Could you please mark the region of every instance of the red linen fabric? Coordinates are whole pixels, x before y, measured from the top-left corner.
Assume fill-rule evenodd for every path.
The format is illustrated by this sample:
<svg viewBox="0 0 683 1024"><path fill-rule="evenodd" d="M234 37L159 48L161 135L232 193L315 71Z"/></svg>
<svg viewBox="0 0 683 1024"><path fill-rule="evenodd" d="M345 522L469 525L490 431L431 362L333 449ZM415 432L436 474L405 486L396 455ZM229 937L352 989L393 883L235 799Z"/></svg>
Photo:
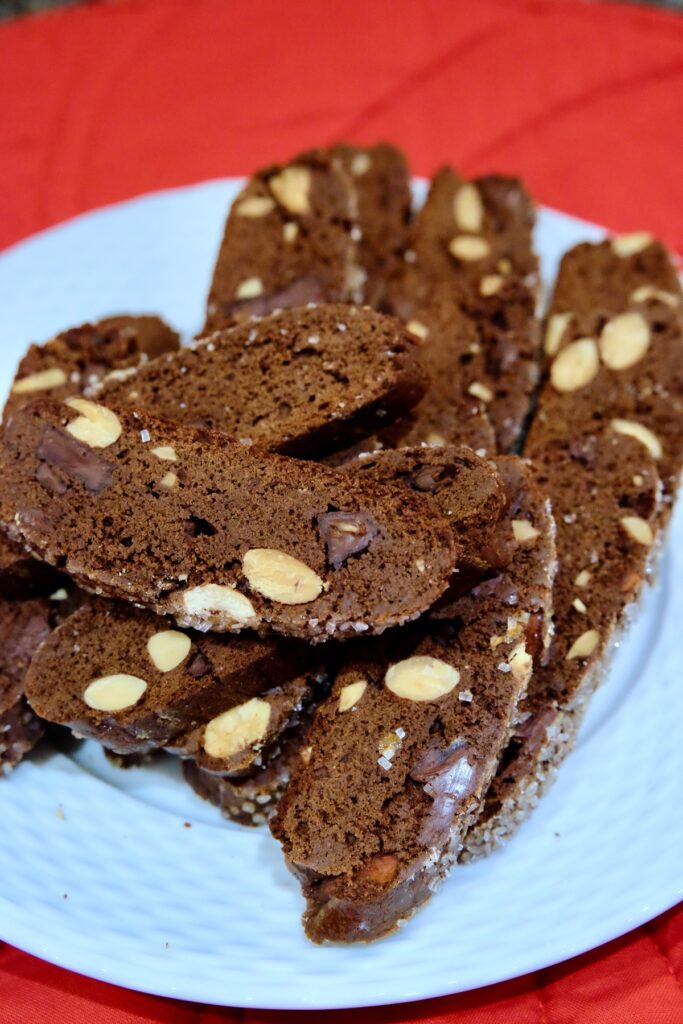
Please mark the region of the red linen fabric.
<svg viewBox="0 0 683 1024"><path fill-rule="evenodd" d="M683 18L634 6L542 0L285 0L118 0L17 20L0 27L0 249L74 214L151 190L248 171L260 163L286 157L302 147L346 137L360 141L390 138L406 148L415 172L428 175L442 162L452 161L466 173L498 170L522 174L540 201L620 230L648 228L683 252ZM478 992L400 1007L305 1015L313 1022L456 1024L610 1024L683 1022L683 911L679 910L568 964ZM0 944L0 1024L122 1024L248 1021L252 1024L294 1024L303 1014L201 1008L125 991L77 976Z"/></svg>

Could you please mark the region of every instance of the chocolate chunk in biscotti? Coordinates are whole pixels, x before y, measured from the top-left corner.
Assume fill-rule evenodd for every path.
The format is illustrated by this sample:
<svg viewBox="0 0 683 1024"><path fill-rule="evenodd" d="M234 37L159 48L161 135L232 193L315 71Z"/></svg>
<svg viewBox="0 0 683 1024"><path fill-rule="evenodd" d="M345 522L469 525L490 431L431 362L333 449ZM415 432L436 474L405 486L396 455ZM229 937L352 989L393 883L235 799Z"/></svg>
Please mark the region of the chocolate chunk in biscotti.
<svg viewBox="0 0 683 1024"><path fill-rule="evenodd" d="M428 498L395 484L377 485L315 464L255 451L218 434L78 399L61 404L44 401L16 410L7 425L1 465L0 516L36 555L64 570L87 589L134 602L199 630L233 631L264 626L284 634L317 640L377 632L417 617L445 591L459 556L450 527ZM368 542L336 566L328 555L329 514L351 513L344 530Z"/></svg>
<svg viewBox="0 0 683 1024"><path fill-rule="evenodd" d="M460 547L460 562L451 584L459 589L471 579L470 573L504 568L510 562L516 546L506 511L508 496L504 483L494 463L486 461L468 448L447 446L432 448L410 448L383 451L360 456L357 460L346 464L345 471L381 483L399 481L413 490L431 496L440 513L447 519Z"/></svg>
<svg viewBox="0 0 683 1024"><path fill-rule="evenodd" d="M284 310L261 320L210 335L194 348L186 348L140 367L135 375L123 381L105 384L98 397L107 403L145 409L173 420L218 429L245 444L289 454L316 456L359 439L413 406L424 392L427 383L420 365L420 344L395 318L340 303Z"/></svg>
<svg viewBox="0 0 683 1024"><path fill-rule="evenodd" d="M23 601L0 601L0 774L7 774L36 744L44 735L44 726L26 702L24 691L26 673L37 649L50 632L50 602L44 599L34 599Z"/></svg>
<svg viewBox="0 0 683 1024"><path fill-rule="evenodd" d="M479 584L453 606L453 617L449 622L425 623L351 650L329 697L317 710L307 741L307 758L297 766L270 828L281 842L289 865L300 879L308 902L303 924L313 941L368 941L393 931L428 899L457 857L464 833L475 816L506 741L517 703L526 689L534 661L542 658L555 560L552 519L547 501L532 481L528 467L518 459L496 460L509 492L509 509L519 526L516 552L508 568Z"/></svg>
<svg viewBox="0 0 683 1024"><path fill-rule="evenodd" d="M300 155L286 166L272 166L256 172L236 198L229 213L209 293L205 331L211 331L254 316L263 316L277 309L317 302L361 301L363 275L356 263L356 201L352 184L333 158L320 150Z"/></svg>
<svg viewBox="0 0 683 1024"><path fill-rule="evenodd" d="M486 293L492 282L509 277L520 279L535 291L538 279L538 259L534 251L532 233L535 220L535 208L522 183L517 179L493 175L465 182L451 167L444 167L433 179L424 206L417 215L412 231L408 256L410 263L431 279L464 282L477 293Z"/></svg>
<svg viewBox="0 0 683 1024"><path fill-rule="evenodd" d="M658 300L680 311L683 306L681 286L672 258L662 243L647 233L639 233L615 237L597 244L583 243L566 252L561 261L549 309L549 317L577 313L592 313L597 309L610 316L620 314L650 299ZM554 337L561 331L563 319L548 323L551 349Z"/></svg>
<svg viewBox="0 0 683 1024"><path fill-rule="evenodd" d="M422 361L430 381L428 391L407 418L408 429L400 443L434 443L431 438L443 437L448 443L471 443L464 432L471 427L471 419L453 414L469 403L472 411L484 409L495 433L495 444L501 452L512 450L518 443L529 412L539 373L539 335L534 296L530 288L518 279L499 279L483 294L476 294L470 289L441 281L436 283L414 269L408 267L392 284L389 303L411 331L422 340ZM476 444L492 453L493 446Z"/></svg>
<svg viewBox="0 0 683 1024"><path fill-rule="evenodd" d="M310 650L300 643L258 638L254 635L228 636L178 629L174 622L123 603L95 599L64 621L41 648L26 679L26 693L33 709L45 720L69 727L77 735L94 739L119 755L140 754L173 744L176 738L202 726L204 731L193 747L197 754L231 750L234 756L249 750L253 761L259 745L285 727L288 714L305 693L307 681L292 683L310 661ZM218 715L223 717L209 728L208 752L205 745L205 726ZM285 697L278 690L279 683L290 683ZM260 696L272 690L274 699L268 704ZM242 708L230 717L227 710ZM256 726L264 730L257 736Z"/></svg>
<svg viewBox="0 0 683 1024"><path fill-rule="evenodd" d="M547 663L535 669L526 698L520 703L519 720L487 794L482 814L466 838L464 858L480 857L505 841L534 808L571 746L593 691L606 672L617 633L626 626L648 574L652 556L658 545L657 518L659 483L655 461L645 447L632 438L607 431L604 435L577 435L551 442L534 456L535 477L550 498L556 518L558 567L553 591L554 631Z"/></svg>
<svg viewBox="0 0 683 1024"><path fill-rule="evenodd" d="M537 409L524 450L532 459L555 438L570 438L576 433L593 433L608 428L622 435L635 437L656 460L664 491L663 521L667 520L679 482L683 460L683 437L680 426L683 413L683 318L677 309L655 296L611 317L602 311L600 295L595 293L593 311L566 315L562 322L552 315L548 322L545 335L546 366Z"/></svg>
<svg viewBox="0 0 683 1024"><path fill-rule="evenodd" d="M409 172L403 152L388 143L380 143L367 147L339 143L331 149L332 156L339 161L352 182L357 197L358 219L357 261L366 276L363 286L363 301L376 307L381 303L386 283L404 254L408 239L408 228L411 216L411 197Z"/></svg>
<svg viewBox="0 0 683 1024"><path fill-rule="evenodd" d="M307 710L295 726L285 731L261 762L245 772L229 775L215 774L200 767L194 760L183 761L183 773L186 780L198 795L218 806L224 816L242 825L257 826L265 824L273 815L290 779L293 768L301 758L305 759L309 755L306 745L311 712Z"/></svg>
<svg viewBox="0 0 683 1024"><path fill-rule="evenodd" d="M151 316L116 316L92 324L88 323L63 332L43 345L31 345L19 365L4 412L4 420L19 405L38 397L44 396L60 400L88 389L108 374L125 375L129 369L144 360L178 349L179 336L159 318Z"/></svg>

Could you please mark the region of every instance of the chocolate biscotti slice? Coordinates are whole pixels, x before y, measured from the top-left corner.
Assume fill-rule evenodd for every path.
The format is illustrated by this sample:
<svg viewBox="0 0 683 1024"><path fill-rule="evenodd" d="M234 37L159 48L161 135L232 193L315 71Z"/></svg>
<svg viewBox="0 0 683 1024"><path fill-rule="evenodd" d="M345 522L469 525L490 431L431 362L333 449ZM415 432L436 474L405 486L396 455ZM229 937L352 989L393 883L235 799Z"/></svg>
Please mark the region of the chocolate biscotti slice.
<svg viewBox="0 0 683 1024"><path fill-rule="evenodd" d="M31 706L45 720L69 727L76 735L94 739L119 755L141 754L173 744L176 738L202 726L202 742L207 724L219 715L224 717L209 729L208 750L228 750L231 725L235 756L258 745L287 714L282 697L272 717L270 703L263 707L259 696L299 676L311 658L309 648L297 642L285 643L252 635L229 636L177 629L173 620L159 617L125 603L95 599L66 619L41 647L26 678L26 693ZM291 694L293 705L302 696L303 684L297 683ZM246 708L241 714L226 715L231 708ZM263 726L263 735L255 736L255 725Z"/></svg>
<svg viewBox="0 0 683 1024"><path fill-rule="evenodd" d="M596 308L611 317L626 312L629 308L653 298L680 310L683 305L683 295L680 282L671 256L662 243L645 232L615 237L599 243L581 243L565 253L561 261L549 309L548 337L551 349L567 314L595 312ZM564 319L554 320L549 319L558 314Z"/></svg>
<svg viewBox="0 0 683 1024"><path fill-rule="evenodd" d="M393 931L429 898L456 859L465 832L476 815L507 738L517 703L526 690L535 657L542 654L543 621L550 616L550 594L555 563L554 528L547 501L533 482L527 465L512 457L496 463L505 480L517 547L510 565L454 603L451 621L425 623L351 650L328 699L319 706L307 739L307 758L297 766L270 828L282 844L288 864L302 883L307 902L304 922L307 934L313 941L368 941Z"/></svg>
<svg viewBox="0 0 683 1024"><path fill-rule="evenodd" d="M131 316L123 315L105 319L93 324L87 323L63 332L43 345L32 344L19 365L3 414L5 421L11 411L19 405L43 395L59 401L90 388L109 373L120 374L143 361L177 349L179 345L179 336L159 318L154 316Z"/></svg>
<svg viewBox="0 0 683 1024"><path fill-rule="evenodd" d="M656 460L664 488L663 518L667 520L679 482L683 460L683 437L680 426L683 413L683 318L678 310L658 296L653 296L624 312L611 316L602 312L600 295L593 295L594 306L591 312L557 314L548 321L545 337L546 366L537 409L525 446L525 453L534 458L555 438L567 439L577 433L596 432L608 427L622 434L635 437ZM561 323L557 315L566 317Z"/></svg>
<svg viewBox="0 0 683 1024"><path fill-rule="evenodd" d="M208 298L205 331L210 331L287 307L304 305L309 302L356 302L362 299L363 274L356 262L357 210L353 186L336 160L321 150L302 154L286 166L273 166L257 171L234 201L228 216Z"/></svg>
<svg viewBox="0 0 683 1024"><path fill-rule="evenodd" d="M22 601L9 601L2 599L0 606L0 774L8 774L44 735L44 725L28 705L25 696L25 676L36 650L50 632L50 602L45 599L34 599Z"/></svg>
<svg viewBox="0 0 683 1024"><path fill-rule="evenodd" d="M408 430L401 443L427 442L430 437L442 435L449 443L468 443L460 431L468 428L469 420L460 421L453 416L453 406L460 410L465 403L485 411L495 433L495 443L499 451L506 452L518 445L528 414L539 375L540 335L532 290L518 278L500 279L483 295L450 283L432 281L414 269L409 268L391 284L390 304L412 332L422 339L422 361L430 382L427 392L407 417ZM417 427L423 436L415 437ZM494 448L484 445L491 454Z"/></svg>
<svg viewBox="0 0 683 1024"><path fill-rule="evenodd" d="M234 631L268 625L277 632L316 640L380 631L419 616L446 588L459 556L447 522L427 498L396 485L376 485L318 465L254 451L219 434L75 398L64 404L41 401L15 411L7 424L1 463L0 520L38 556L64 570L87 589L131 601L201 630Z"/></svg>
<svg viewBox="0 0 683 1024"><path fill-rule="evenodd" d="M104 402L149 411L170 419L220 430L245 444L293 455L316 456L362 438L413 406L425 391L426 381L420 363L420 341L405 330L397 319L340 303L288 310L211 335L192 348L186 348L140 367L133 377L104 384L99 396Z"/></svg>
<svg viewBox="0 0 683 1024"><path fill-rule="evenodd" d="M484 293L502 278L514 277L535 291L538 281L538 259L533 247L534 205L519 179L493 175L467 181L450 167L444 167L434 176L424 205L417 215L413 226L407 260L430 279L465 283L477 293Z"/></svg>
<svg viewBox="0 0 683 1024"><path fill-rule="evenodd" d="M381 303L387 281L401 260L407 246L412 202L408 167L403 152L386 142L367 147L339 144L331 148L332 156L340 163L353 185L356 194L358 215L356 259L365 276L362 301L377 308Z"/></svg>
<svg viewBox="0 0 683 1024"><path fill-rule="evenodd" d="M553 590L554 630L547 663L535 669L526 698L520 703L519 720L488 791L482 813L465 839L464 859L482 856L505 841L532 811L571 747L592 693L606 672L617 634L627 625L642 587L648 579L653 553L658 546L657 519L660 486L655 460L645 447L632 438L609 431L601 435L578 435L550 442L534 459L535 477L551 499L557 525L558 569Z"/></svg>

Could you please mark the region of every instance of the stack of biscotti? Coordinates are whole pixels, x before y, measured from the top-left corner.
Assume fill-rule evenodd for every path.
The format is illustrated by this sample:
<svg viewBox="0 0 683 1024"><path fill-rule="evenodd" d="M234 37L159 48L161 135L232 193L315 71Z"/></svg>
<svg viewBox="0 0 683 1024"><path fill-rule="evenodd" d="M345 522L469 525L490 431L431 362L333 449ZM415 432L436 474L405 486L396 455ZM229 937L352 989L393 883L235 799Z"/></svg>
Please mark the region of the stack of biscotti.
<svg viewBox="0 0 683 1024"><path fill-rule="evenodd" d="M571 744L592 691L653 567L680 474L681 292L665 250L644 234L576 248L564 259L541 341L536 316L539 265L533 247L534 206L518 180L491 176L467 182L448 167L435 176L422 211L411 214L407 163L394 147L338 145L253 174L229 211L200 339L183 349L159 321L120 318L69 332L25 358L7 408L0 460L0 521L6 534L7 570L0 559L12 758L16 761L46 719L100 744L113 757L126 760L164 752L179 759L186 782L239 825L270 824L305 892L305 931L315 941L367 941L394 931L428 899L456 861L489 852L528 814ZM531 419L524 459L506 453L519 450Z"/></svg>
<svg viewBox="0 0 683 1024"><path fill-rule="evenodd" d="M464 857L481 856L506 839L534 807L572 745L590 697L605 672L621 630L627 625L661 546L683 467L683 442L680 426L683 403L683 303L679 281L665 248L646 233L577 246L563 257L545 325L545 376L525 450L532 458L538 480L551 498L557 521L558 569L554 591L555 631L547 664L534 673L526 699L520 705L521 719L487 795L484 812L467 837Z"/></svg>
<svg viewBox="0 0 683 1024"><path fill-rule="evenodd" d="M79 605L80 597L67 578L53 567L33 557L23 544L0 534L0 634L2 638L2 662L0 666L0 769L6 772L17 764L35 745L44 734L44 724L25 698L25 678L34 653L55 625ZM16 410L40 394L62 399L88 389L108 374L124 374L141 362L178 348L179 336L158 317L121 315L70 329L41 345L32 344L19 365L3 414L6 420Z"/></svg>

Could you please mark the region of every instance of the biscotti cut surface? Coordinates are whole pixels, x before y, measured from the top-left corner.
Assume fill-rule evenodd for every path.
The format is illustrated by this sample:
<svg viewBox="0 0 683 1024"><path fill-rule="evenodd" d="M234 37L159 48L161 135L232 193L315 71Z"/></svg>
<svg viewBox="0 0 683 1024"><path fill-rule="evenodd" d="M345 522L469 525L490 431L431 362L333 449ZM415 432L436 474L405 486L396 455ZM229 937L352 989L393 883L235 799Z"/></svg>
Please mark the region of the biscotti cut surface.
<svg viewBox="0 0 683 1024"><path fill-rule="evenodd" d="M410 259L412 264L431 279L464 282L476 292L481 292L485 280L514 277L535 289L538 276L538 259L534 251L532 234L535 217L534 205L519 179L492 175L465 182L451 167L443 167L433 179L424 205L416 217L410 241Z"/></svg>
<svg viewBox="0 0 683 1024"><path fill-rule="evenodd" d="M427 385L420 364L420 344L397 320L365 309L337 304L286 310L258 321L211 335L198 344L140 367L134 376L105 385L99 396L106 403L150 411L173 420L218 429L246 444L289 454L318 455L369 434L415 404Z"/></svg>
<svg viewBox="0 0 683 1024"><path fill-rule="evenodd" d="M283 846L290 867L301 880L308 901L303 923L313 941L368 941L393 930L427 900L456 857L464 831L476 813L505 742L514 710L528 683L534 659L541 657L554 567L553 525L546 501L531 480L528 468L516 458L496 460L508 490L510 514L526 525L509 568L483 582L453 606L452 620L418 627L351 650L328 699L318 708L308 737L307 758L297 768L270 827Z"/></svg>
<svg viewBox="0 0 683 1024"><path fill-rule="evenodd" d="M8 774L44 735L44 726L27 704L24 693L26 673L36 650L50 632L50 605L47 600L35 599L23 601L0 601L0 774Z"/></svg>
<svg viewBox="0 0 683 1024"><path fill-rule="evenodd" d="M600 295L595 294L593 312L568 314L562 322L549 318L545 336L546 367L537 410L525 447L525 453L533 458L554 438L570 438L575 433L598 432L605 428L636 437L656 459L668 510L677 490L683 461L683 436L680 427L683 410L683 319L678 310L656 296L614 316L601 313Z"/></svg>
<svg viewBox="0 0 683 1024"><path fill-rule="evenodd" d="M295 676L291 671L279 673L280 684L273 686L279 675L273 675L270 688L259 693L257 698L236 703L233 695L227 690L224 709L208 721L177 737L165 748L171 753L193 762L200 771L222 776L235 776L269 763L276 754L282 735L295 728L305 710L312 706L326 678L324 671ZM312 659L303 652L299 658L304 664Z"/></svg>
<svg viewBox="0 0 683 1024"><path fill-rule="evenodd" d="M662 244L647 233L639 233L631 235L620 236L595 244L583 243L572 248L562 257L548 313L591 313L598 309L610 316L625 312L627 308L654 297L680 310L683 300L680 282L670 255Z"/></svg>
<svg viewBox="0 0 683 1024"><path fill-rule="evenodd" d="M408 230L411 214L411 198L409 172L404 155L395 147L386 143L379 143L368 148L339 143L331 149L332 156L341 163L355 190L358 214L357 261L365 276L363 284L363 301L376 307L381 303L387 281L402 258L408 242Z"/></svg>
<svg viewBox="0 0 683 1024"><path fill-rule="evenodd" d="M7 425L1 472L0 519L40 557L66 571L87 589L129 600L201 630L233 631L268 625L275 631L316 640L365 632L374 633L418 616L445 590L458 559L455 543L447 522L428 499L396 485L374 485L317 465L257 452L217 434L73 398L70 405L42 401L16 411Z"/></svg>
<svg viewBox="0 0 683 1024"><path fill-rule="evenodd" d="M287 166L271 166L256 173L235 200L228 216L209 294L205 330L211 331L254 316L262 316L279 309L314 302L361 301L363 275L356 263L356 201L352 184L332 156L320 151L300 155Z"/></svg>
<svg viewBox="0 0 683 1024"><path fill-rule="evenodd" d="M511 450L519 441L538 379L539 335L533 291L519 279L500 277L495 290L482 294L452 283L434 281L408 267L392 284L389 304L413 332L422 339L422 361L430 382L427 392L410 414L408 435L401 443L437 443L440 436L448 443L470 443L463 434L470 422L453 417L453 408L460 410L466 403L485 412L494 430L497 449L502 452ZM495 450L492 445L484 445L492 455Z"/></svg>
<svg viewBox="0 0 683 1024"><path fill-rule="evenodd" d="M508 496L503 480L494 463L484 459L467 447L446 446L431 448L406 448L363 455L345 465L345 471L379 483L398 481L413 490L430 496L439 512L447 519L460 547L460 561L448 591L435 607L450 596L453 589L468 589L473 585L472 572L480 574L491 569L503 569L510 561L516 547L506 512Z"/></svg>
<svg viewBox="0 0 683 1024"><path fill-rule="evenodd" d="M580 722L592 692L604 674L615 630L627 624L628 617L648 576L648 569L656 543L659 482L655 460L641 444L629 437L609 432L602 435L575 435L568 439L553 441L535 455L534 468L537 481L550 498L556 518L558 566L553 592L554 631L547 663L535 669L526 698L520 704L518 724L488 792L482 815L466 838L465 857L480 856L506 840L535 807L545 787L572 746Z"/></svg>
<svg viewBox="0 0 683 1024"><path fill-rule="evenodd" d="M249 635L229 636L178 629L172 619L159 617L125 603L95 599L72 615L52 633L35 658L26 680L26 693L33 709L44 719L70 728L77 735L93 738L117 754L141 754L171 744L175 738L209 722L214 717L254 699L300 673L311 657L307 646ZM272 721L261 713L265 731L245 745L254 747L273 733L277 712ZM227 733L231 722L224 720L222 749L228 749Z"/></svg>
<svg viewBox="0 0 683 1024"><path fill-rule="evenodd" d="M59 400L81 392L94 385L109 373L123 374L142 360L175 350L179 344L178 335L159 318L150 316L117 316L91 324L87 323L64 332L42 345L31 345L19 365L4 411L4 420L19 405L35 398L44 396Z"/></svg>

